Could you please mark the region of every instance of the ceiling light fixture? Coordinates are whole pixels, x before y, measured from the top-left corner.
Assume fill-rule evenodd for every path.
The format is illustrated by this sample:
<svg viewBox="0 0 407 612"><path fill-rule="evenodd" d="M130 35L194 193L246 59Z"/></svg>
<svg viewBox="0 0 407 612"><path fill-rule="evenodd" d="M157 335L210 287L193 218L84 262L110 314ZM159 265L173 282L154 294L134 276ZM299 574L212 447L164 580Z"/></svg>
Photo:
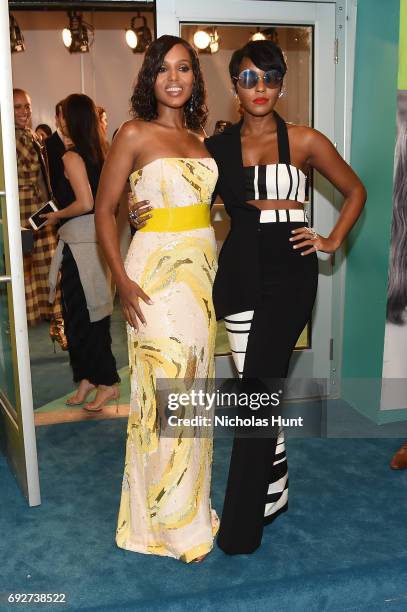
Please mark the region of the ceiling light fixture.
<svg viewBox="0 0 407 612"><path fill-rule="evenodd" d="M14 16L10 14L9 24L10 38L10 44L12 53L25 51L25 45L24 38L22 34L21 30Z"/></svg>
<svg viewBox="0 0 407 612"><path fill-rule="evenodd" d="M70 53L87 53L94 42L94 27L84 21L81 14L71 10L68 14L69 20L69 27L63 29L62 34L63 43Z"/></svg>
<svg viewBox="0 0 407 612"><path fill-rule="evenodd" d="M211 31L205 30L197 30L194 35L193 39L195 47L201 52L205 53L209 53L213 54L219 51L219 44L220 38L217 30L214 26Z"/></svg>
<svg viewBox="0 0 407 612"><path fill-rule="evenodd" d="M266 40L266 35L262 32L261 32L259 27L257 27L256 32L251 36L250 40L253 41Z"/></svg>
<svg viewBox="0 0 407 612"><path fill-rule="evenodd" d="M203 50L207 49L210 44L211 40L210 34L207 31L203 30L197 30L194 35L193 40L194 40L194 44L199 50Z"/></svg>
<svg viewBox="0 0 407 612"><path fill-rule="evenodd" d="M219 51L219 35L216 29L214 28L213 32L211 34L211 41L209 46L211 54L213 54Z"/></svg>
<svg viewBox="0 0 407 612"><path fill-rule="evenodd" d="M278 32L276 27L270 26L271 27L266 27L261 30L258 26L255 33L251 36L250 41L262 40L269 40L273 42L278 45Z"/></svg>
<svg viewBox="0 0 407 612"><path fill-rule="evenodd" d="M130 28L126 29L125 37L127 45L132 49L133 53L143 53L148 47L152 41L152 36L151 31L148 27L146 17L140 15L139 11L136 16L131 19L131 23ZM142 20L142 25L137 27L136 22L137 18L138 19Z"/></svg>

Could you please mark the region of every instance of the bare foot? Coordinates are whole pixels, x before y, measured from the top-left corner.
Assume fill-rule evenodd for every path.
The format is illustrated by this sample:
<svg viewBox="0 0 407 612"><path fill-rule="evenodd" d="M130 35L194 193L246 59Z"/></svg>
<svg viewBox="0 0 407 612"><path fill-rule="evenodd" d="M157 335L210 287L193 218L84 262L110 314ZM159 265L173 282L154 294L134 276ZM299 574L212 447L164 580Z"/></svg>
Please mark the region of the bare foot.
<svg viewBox="0 0 407 612"><path fill-rule="evenodd" d="M97 387L86 379L80 380L80 382L77 390L75 394L66 400L66 405L71 406L81 405L86 399L90 392Z"/></svg>
<svg viewBox="0 0 407 612"><path fill-rule="evenodd" d="M83 408L90 412L98 412L102 411L104 407L109 401L116 400L116 406L118 409L118 402L120 395L120 391L118 386L116 385L111 386L99 385L97 391L94 401L86 403Z"/></svg>

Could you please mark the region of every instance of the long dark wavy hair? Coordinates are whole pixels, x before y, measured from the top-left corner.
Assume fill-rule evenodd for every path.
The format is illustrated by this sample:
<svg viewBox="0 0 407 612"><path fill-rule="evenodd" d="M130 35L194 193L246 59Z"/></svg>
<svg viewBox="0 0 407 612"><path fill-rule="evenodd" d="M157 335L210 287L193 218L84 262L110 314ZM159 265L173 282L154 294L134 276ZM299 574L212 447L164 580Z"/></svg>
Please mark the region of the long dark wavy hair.
<svg viewBox="0 0 407 612"><path fill-rule="evenodd" d="M181 38L169 35L163 35L150 44L146 52L131 99L131 109L134 117L148 121L157 118L157 103L154 93L155 82L160 68L167 53L177 44L183 45L190 55L194 80L191 98L187 102L184 109L186 127L191 130L197 131L205 125L209 113L205 102L206 98L205 86L197 53L189 43Z"/></svg>
<svg viewBox="0 0 407 612"><path fill-rule="evenodd" d="M95 105L92 99L84 94L70 94L62 103L62 113L68 129L69 136L78 152L81 156L90 160L101 167L105 159L104 144L100 128L99 121Z"/></svg>
<svg viewBox="0 0 407 612"><path fill-rule="evenodd" d="M402 122L399 126L395 155L395 166L393 196L393 213L391 239L389 278L387 310L387 321L400 325L406 323L405 312L407 305L407 122Z"/></svg>

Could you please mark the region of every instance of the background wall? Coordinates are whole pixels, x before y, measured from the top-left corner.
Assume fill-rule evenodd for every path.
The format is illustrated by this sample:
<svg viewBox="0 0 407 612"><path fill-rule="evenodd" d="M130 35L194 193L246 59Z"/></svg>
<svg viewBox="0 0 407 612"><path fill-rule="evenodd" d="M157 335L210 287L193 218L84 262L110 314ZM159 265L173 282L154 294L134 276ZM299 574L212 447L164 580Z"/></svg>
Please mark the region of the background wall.
<svg viewBox="0 0 407 612"><path fill-rule="evenodd" d="M359 0L357 22L351 163L368 190L368 199L364 213L351 234L348 243L343 354L343 379L365 379L343 381L343 396L362 411L376 414L379 407L381 383L387 291L388 260L392 211L393 167L396 121L399 23L399 0Z"/></svg>
<svg viewBox="0 0 407 612"><path fill-rule="evenodd" d="M63 12L32 11L26 12L17 11L15 15L25 37L26 51L22 53L14 53L12 57L13 79L13 86L27 90L32 99L33 111L33 128L39 123L47 123L54 129L54 109L57 102L71 93L86 93L99 105L106 108L108 117L108 137L110 138L117 127L129 118L129 103L133 85L142 62L143 54L133 54L125 42L124 33L135 13L119 12L106 12L84 13L84 20L95 26L95 41L88 54L70 54L62 43L61 30L69 24L67 14ZM148 25L154 34L153 13L140 13L146 17Z"/></svg>

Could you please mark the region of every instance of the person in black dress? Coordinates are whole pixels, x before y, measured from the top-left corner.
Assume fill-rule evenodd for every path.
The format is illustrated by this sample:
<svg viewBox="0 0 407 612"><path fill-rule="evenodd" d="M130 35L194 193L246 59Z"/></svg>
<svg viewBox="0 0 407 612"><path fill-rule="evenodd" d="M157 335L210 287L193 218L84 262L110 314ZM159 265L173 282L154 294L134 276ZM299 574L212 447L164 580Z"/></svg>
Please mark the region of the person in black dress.
<svg viewBox="0 0 407 612"><path fill-rule="evenodd" d="M59 181L65 181L64 168L62 158L66 151L66 146L65 139L60 128L60 122L62 110L62 100L55 106L55 118L57 129L44 141L45 155L47 163L49 179L52 192L52 196L58 206L55 194L58 190ZM50 335L53 341L57 341L61 346L63 350L67 350L67 340L64 331L64 325L61 311L60 316L52 318L50 329ZM58 291L57 301L60 301L60 291ZM67 143L72 144L69 140Z"/></svg>
<svg viewBox="0 0 407 612"><path fill-rule="evenodd" d="M229 65L230 76L243 112L241 121L225 131L204 141L219 167L219 191L233 224L220 255L213 296L217 318L225 321L236 367L243 381L276 393L283 388L291 356L299 336L311 315L316 295L318 276L317 250L332 254L338 249L361 213L367 195L362 183L326 137L315 129L286 123L273 109L281 95L286 66L281 49L271 41L255 41L234 52ZM276 426L269 437L256 433L252 436L235 436L224 506L218 538L218 546L228 554L253 553L261 543L263 527L287 509L288 477L283 432ZM310 227L304 208L308 177L312 169L318 170L345 197L339 218L328 237L323 237Z"/></svg>
<svg viewBox="0 0 407 612"><path fill-rule="evenodd" d="M59 181L64 182L64 166L62 158L66 151L65 138L61 130L60 122L62 117L62 101L57 103L55 110L55 118L57 129L44 142L48 164L51 187L54 194L58 191Z"/></svg>
<svg viewBox="0 0 407 612"><path fill-rule="evenodd" d="M113 305L109 281L101 254L98 248L94 223L94 203L104 158L99 130L99 123L94 103L87 95L71 94L62 104L61 128L63 133L73 144L62 157L64 172L55 186L55 194L59 207L58 211L46 215L49 224L60 223L59 233L60 241L51 272L55 279L49 284L54 285L58 269L61 268L61 283L64 321L74 381L79 384L76 393L67 401L67 405L80 405L84 403L89 393L97 387L97 392L94 401L83 405L85 409L92 412L101 411L109 400L118 400L119 392L117 385L119 378L111 348L110 321Z"/></svg>

